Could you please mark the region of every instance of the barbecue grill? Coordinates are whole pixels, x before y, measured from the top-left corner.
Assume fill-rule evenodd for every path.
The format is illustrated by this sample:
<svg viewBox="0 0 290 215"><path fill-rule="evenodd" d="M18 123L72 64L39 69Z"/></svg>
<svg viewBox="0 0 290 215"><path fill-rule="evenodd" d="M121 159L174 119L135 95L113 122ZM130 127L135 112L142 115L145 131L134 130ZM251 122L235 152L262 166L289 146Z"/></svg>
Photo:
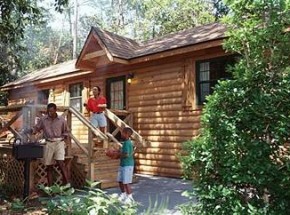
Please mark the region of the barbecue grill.
<svg viewBox="0 0 290 215"><path fill-rule="evenodd" d="M36 142L23 142L21 138L16 138L14 141L12 151L12 155L18 160L23 160L24 162L24 184L23 199L26 199L29 195L30 169L30 164L31 160L34 160L38 158L42 158L43 156L43 146Z"/></svg>

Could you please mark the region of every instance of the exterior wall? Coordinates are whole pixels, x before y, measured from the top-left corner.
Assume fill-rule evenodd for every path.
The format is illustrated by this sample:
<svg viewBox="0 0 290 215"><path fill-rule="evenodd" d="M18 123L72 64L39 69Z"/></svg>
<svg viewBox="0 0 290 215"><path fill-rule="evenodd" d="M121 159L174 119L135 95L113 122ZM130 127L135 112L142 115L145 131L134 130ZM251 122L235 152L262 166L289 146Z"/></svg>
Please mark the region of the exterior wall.
<svg viewBox="0 0 290 215"><path fill-rule="evenodd" d="M138 70L135 75L134 80L129 87L128 101L129 111L134 112L134 129L150 142L148 147L136 153L136 161L137 165L136 170L141 173L157 175L173 176L177 177L181 175L181 169L176 154L181 150L181 143L189 139L198 134L199 124L199 118L200 110L189 111L184 108L183 93L185 69L185 65L184 61L178 61L157 66L153 66Z"/></svg>
<svg viewBox="0 0 290 215"><path fill-rule="evenodd" d="M15 105L19 105L24 104L30 101L34 101L37 97L37 92L34 87L25 87L23 88L12 90L9 91L8 106ZM13 124L13 126L12 126L15 130L19 131L23 128L22 123L23 119L21 115ZM15 114L16 113L8 113L7 118L12 118Z"/></svg>
<svg viewBox="0 0 290 215"><path fill-rule="evenodd" d="M70 100L69 85L72 84L81 83L83 84L82 97L82 104L87 100L89 91L87 80L87 78L83 77L79 77L77 78L64 80L63 86L63 90L62 94L59 95L59 100L63 99L62 100L62 105L67 106L71 105L70 104ZM72 133L81 143L86 144L88 143L88 130L86 126L84 126L82 122L74 116L72 116L72 120L71 127ZM82 109L82 114L88 117L87 112L83 106Z"/></svg>
<svg viewBox="0 0 290 215"><path fill-rule="evenodd" d="M113 64L100 68L88 75L75 77L57 81L45 86L40 84L33 90L25 90L17 89L11 92L9 100L9 104L14 104L24 102L32 98L36 99L37 95L36 90L54 88L53 94L50 98L50 102L54 102L58 105L69 106L69 84L82 82L84 87L82 94L84 103L91 94L90 89L96 85L100 86L103 91L102 95L106 95L106 79L129 74L134 72L134 78L131 84L127 84L126 88L127 94L127 110L133 113L133 128L148 141L148 145L144 148L135 154L136 162L136 170L138 173L176 177L180 177L182 173L180 164L176 155L182 147L182 143L193 138L199 133L200 125L200 117L202 110L202 106L197 106L195 91L195 62L199 60L213 58L226 55L220 46L219 48L209 49L185 55L175 56L160 60L131 65ZM87 143L88 132L79 120L73 117L72 126L73 134L83 143ZM83 114L88 117L85 109L83 107Z"/></svg>
<svg viewBox="0 0 290 215"><path fill-rule="evenodd" d="M134 113L134 129L150 142L147 147L136 153L136 169L139 173L165 176L180 177L182 173L181 167L177 155L181 151L182 143L193 138L199 134L200 124L200 118L202 111L202 106L197 105L195 90L196 77L195 70L196 61L214 58L226 55L220 46L219 48L205 50L187 55L171 57L149 65L133 70L134 78L132 82L128 87L128 110Z"/></svg>

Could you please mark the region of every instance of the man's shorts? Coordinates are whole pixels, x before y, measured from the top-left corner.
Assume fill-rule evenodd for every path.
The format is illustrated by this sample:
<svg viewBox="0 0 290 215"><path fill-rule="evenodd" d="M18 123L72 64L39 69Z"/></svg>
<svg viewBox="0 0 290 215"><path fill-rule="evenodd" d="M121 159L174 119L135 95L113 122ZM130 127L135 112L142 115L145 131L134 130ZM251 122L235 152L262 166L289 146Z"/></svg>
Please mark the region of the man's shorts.
<svg viewBox="0 0 290 215"><path fill-rule="evenodd" d="M91 116L90 120L93 125L98 128L99 127L106 127L107 125L107 120L104 114L105 113L98 113L100 114L95 113Z"/></svg>
<svg viewBox="0 0 290 215"><path fill-rule="evenodd" d="M44 152L43 161L45 165L53 165L55 160L62 160L62 162L65 158L65 142L63 141L58 141L54 142L46 141L46 144L44 148Z"/></svg>
<svg viewBox="0 0 290 215"><path fill-rule="evenodd" d="M127 166L121 167L120 165L118 172L117 180L118 182L122 182L124 184L128 184L132 183L133 175L134 166Z"/></svg>

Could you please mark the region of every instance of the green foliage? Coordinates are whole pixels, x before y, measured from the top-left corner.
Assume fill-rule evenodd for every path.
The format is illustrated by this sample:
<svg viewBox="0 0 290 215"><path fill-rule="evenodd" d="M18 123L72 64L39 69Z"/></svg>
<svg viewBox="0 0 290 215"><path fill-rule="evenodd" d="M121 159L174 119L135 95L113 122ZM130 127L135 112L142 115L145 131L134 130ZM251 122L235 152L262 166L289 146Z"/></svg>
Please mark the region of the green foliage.
<svg viewBox="0 0 290 215"><path fill-rule="evenodd" d="M94 187L98 186L98 182L88 182L88 187L84 190L78 190L76 193L75 190L69 186L61 186L55 185L50 187L46 187L42 186L40 188L50 197L41 198L42 203L47 210L48 214L55 215L69 214L76 215L90 214L91 215L115 214L124 215L136 214L136 204L129 205L125 205L118 201L117 196L112 196L108 195L103 191Z"/></svg>
<svg viewBox="0 0 290 215"><path fill-rule="evenodd" d="M0 209L1 214L11 213L32 214L36 211L53 215L64 215L68 214L75 215L103 215L107 214L120 215L133 215L137 214L137 209L138 203L128 204L124 204L119 201L117 194L111 194L109 195L104 191L98 188L100 186L100 182L87 181L87 186L81 190L76 190L69 185L64 186L54 185L50 187L39 185L39 189L47 196L32 200L26 199L23 200L16 198L11 201L5 200L1 203L6 205ZM149 215L155 215L167 214L167 208L169 199L167 198L159 202L157 198L153 203L150 197L149 200L149 206L140 214ZM6 199L5 194L1 188L1 200Z"/></svg>
<svg viewBox="0 0 290 215"><path fill-rule="evenodd" d="M153 203L150 197L149 198L149 203L148 208L141 214L144 215L158 215L167 214L167 212L166 210L168 206L169 198L167 197L166 199L162 199L160 203L156 195L156 199Z"/></svg>
<svg viewBox="0 0 290 215"><path fill-rule="evenodd" d="M19 76L18 71L22 69L20 60L21 56L20 54L24 49L21 44L21 40L23 39L25 30L28 25L32 23L35 24L40 23L42 20L43 9L37 5L37 1L35 0L30 1L16 0L1 0L0 3L0 64L0 71L1 75L0 80L0 86L1 86L10 81L14 80ZM54 6L57 11L61 11L63 7L69 0L54 0ZM0 105L5 105L5 95L1 93Z"/></svg>
<svg viewBox="0 0 290 215"><path fill-rule="evenodd" d="M22 75L37 69L44 68L48 66L56 63L60 63L68 60L72 58L72 48L71 39L70 35L51 28L48 24L47 20L44 22L37 25L31 25L27 26L27 30L25 31L24 38L21 44L25 48L18 52L21 56L20 58L21 68L18 75ZM21 69L22 71L20 74Z"/></svg>
<svg viewBox="0 0 290 215"><path fill-rule="evenodd" d="M189 1L185 0L166 0L156 1L146 0L141 3L137 1L138 3L138 9L142 10L137 14L143 18L139 20L139 26L134 27L138 29L142 28L142 39L149 39L160 36L170 33L194 27L198 25L206 24L214 21L214 17L211 12L213 9L213 4L204 1L196 0Z"/></svg>
<svg viewBox="0 0 290 215"><path fill-rule="evenodd" d="M25 205L23 201L19 199L14 199L14 201L12 201L11 206L11 210L17 212L17 211L20 212L24 210L25 209Z"/></svg>
<svg viewBox="0 0 290 215"><path fill-rule="evenodd" d="M194 178L195 184L195 191L199 200L199 204L188 209L199 214L273 214L285 215L290 213L290 153L287 147L290 135L290 58L290 34L284 30L290 25L290 2L285 0L250 1L242 0L228 0L228 5L233 13L227 20L229 25L228 39L225 46L229 51L241 54L241 60L233 70L234 80L222 81L216 86L214 94L208 97L208 101L203 111L201 135L196 139L186 144L187 155L181 158L186 175Z"/></svg>
<svg viewBox="0 0 290 215"><path fill-rule="evenodd" d="M31 1L9 0L3 0L0 4L0 25L1 33L0 31L1 50L2 52L2 47L6 46L11 47L18 44L19 39L23 38L25 27L30 23L38 23L40 18L42 17L42 9L38 6L36 1ZM63 5L67 4L67 0L55 0L55 7L58 11L62 10Z"/></svg>
<svg viewBox="0 0 290 215"><path fill-rule="evenodd" d="M223 0L212 0L214 8L215 8L214 13L214 14L216 21L219 21L219 19L225 16L229 13L229 8L225 5Z"/></svg>
<svg viewBox="0 0 290 215"><path fill-rule="evenodd" d="M89 15L91 16L86 15L81 17L80 16L79 23L79 35L78 40L79 38L80 42L78 45L78 50L80 50L79 53L83 47L82 47L84 44L90 31L92 26L96 26L100 28L104 28L104 22L100 17L99 15Z"/></svg>
<svg viewBox="0 0 290 215"><path fill-rule="evenodd" d="M92 7L95 7L98 12L96 15L97 20L102 20L102 22L98 21L94 25L99 24L108 30L121 35L125 35L135 39L146 40L150 39L170 33L209 23L214 21L215 19L213 11L219 12L219 8L215 9L215 5L212 1L194 0L189 1L185 0L161 0L157 1L147 0L126 0L118 1L114 0L110 1L98 0L90 0Z"/></svg>

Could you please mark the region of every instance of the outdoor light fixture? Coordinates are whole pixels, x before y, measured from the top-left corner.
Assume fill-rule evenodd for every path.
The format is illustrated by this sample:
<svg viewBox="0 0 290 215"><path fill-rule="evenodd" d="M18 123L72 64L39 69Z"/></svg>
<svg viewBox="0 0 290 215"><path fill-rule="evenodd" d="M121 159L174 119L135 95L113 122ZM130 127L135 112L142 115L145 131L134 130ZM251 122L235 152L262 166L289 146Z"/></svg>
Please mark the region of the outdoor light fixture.
<svg viewBox="0 0 290 215"><path fill-rule="evenodd" d="M131 84L133 77L134 79L134 74L133 73L129 73L127 77L127 83L130 84Z"/></svg>

